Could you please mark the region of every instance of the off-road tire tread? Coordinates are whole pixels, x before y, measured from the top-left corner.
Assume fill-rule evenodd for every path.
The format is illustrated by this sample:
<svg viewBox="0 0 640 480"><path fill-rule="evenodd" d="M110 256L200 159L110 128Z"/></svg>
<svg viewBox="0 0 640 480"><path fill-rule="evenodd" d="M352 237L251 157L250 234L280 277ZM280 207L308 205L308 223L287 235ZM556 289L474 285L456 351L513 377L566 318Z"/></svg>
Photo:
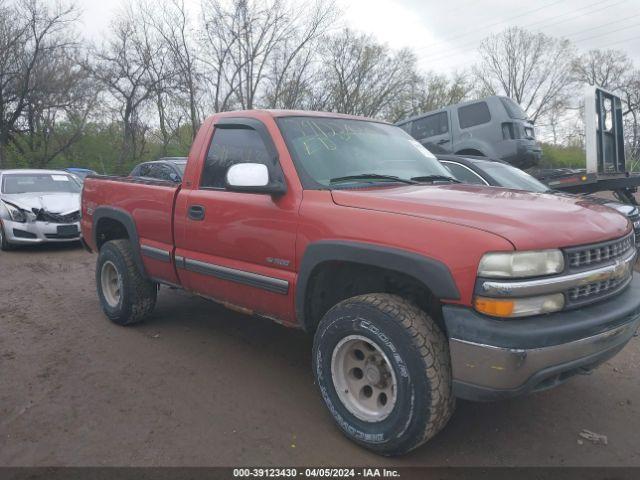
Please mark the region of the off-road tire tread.
<svg viewBox="0 0 640 480"><path fill-rule="evenodd" d="M452 391L452 380L449 348L447 338L438 325L431 319L429 315L409 300L397 295L382 293L373 293L350 298L338 304L332 308L339 308L350 303L365 303L400 322L412 338L411 342L423 360L426 374L430 381L432 386L429 420L426 424L422 437L416 442L401 451L391 451L381 452L385 455L397 455L406 453L420 446L432 438L447 424L455 409L456 401Z"/></svg>
<svg viewBox="0 0 640 480"><path fill-rule="evenodd" d="M126 326L140 323L152 313L154 309L157 297L157 284L144 277L137 266L134 257L131 242L125 239L107 241L102 247L103 249L108 243L117 250L123 259L126 266L126 272L122 272L123 275L127 275L129 278L127 295L131 306L129 314L126 318L119 318L117 323Z"/></svg>

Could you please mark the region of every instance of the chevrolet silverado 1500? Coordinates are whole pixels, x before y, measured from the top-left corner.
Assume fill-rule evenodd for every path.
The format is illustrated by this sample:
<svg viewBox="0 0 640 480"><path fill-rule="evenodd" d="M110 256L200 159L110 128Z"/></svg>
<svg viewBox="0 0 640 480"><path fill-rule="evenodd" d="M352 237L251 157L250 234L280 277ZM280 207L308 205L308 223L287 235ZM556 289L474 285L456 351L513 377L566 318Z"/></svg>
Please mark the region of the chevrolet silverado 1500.
<svg viewBox="0 0 640 480"><path fill-rule="evenodd" d="M88 177L83 185L81 229L88 249L99 253L96 270L97 293L106 316L121 326L140 322L153 311L159 284L179 287L249 313L267 317L314 334L313 369L320 393L333 419L346 436L369 449L388 455L405 453L432 438L450 420L457 398L491 401L553 387L575 374L587 372L621 350L637 329L640 319L640 281L633 271L636 255L632 228L625 217L608 208L575 198L458 184L430 152L399 128L379 121L334 114L285 111L250 111L216 114L202 125L191 149L182 184L143 178Z"/></svg>

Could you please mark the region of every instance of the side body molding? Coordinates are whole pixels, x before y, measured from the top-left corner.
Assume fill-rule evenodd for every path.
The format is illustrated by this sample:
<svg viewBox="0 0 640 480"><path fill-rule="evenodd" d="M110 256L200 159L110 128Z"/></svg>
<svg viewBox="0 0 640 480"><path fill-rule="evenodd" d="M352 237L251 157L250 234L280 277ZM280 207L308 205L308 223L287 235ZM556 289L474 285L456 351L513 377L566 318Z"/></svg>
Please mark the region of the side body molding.
<svg viewBox="0 0 640 480"><path fill-rule="evenodd" d="M307 287L315 268L323 262L332 261L343 261L378 267L399 272L410 276L421 282L430 289L438 299L460 300L460 293L447 266L440 261L407 251L365 243L345 241L319 241L308 245L301 262L298 278L296 283L295 302L296 315L299 323L306 329L305 312L305 299Z"/></svg>
<svg viewBox="0 0 640 480"><path fill-rule="evenodd" d="M109 219L117 221L125 227L133 247L134 260L138 268L142 275L147 276L142 260L140 248L140 243L134 219L127 211L118 208L101 206L96 208L93 215L93 230L92 228L94 246L98 247L97 227L101 219Z"/></svg>

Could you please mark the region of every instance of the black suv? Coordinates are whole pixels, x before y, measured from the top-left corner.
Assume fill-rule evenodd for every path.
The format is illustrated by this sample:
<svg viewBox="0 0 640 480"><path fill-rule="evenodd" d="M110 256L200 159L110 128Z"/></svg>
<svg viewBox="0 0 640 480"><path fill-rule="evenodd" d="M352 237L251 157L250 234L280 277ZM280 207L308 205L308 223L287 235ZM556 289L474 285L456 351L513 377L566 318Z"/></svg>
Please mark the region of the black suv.
<svg viewBox="0 0 640 480"><path fill-rule="evenodd" d="M163 180L181 184L187 161L187 157L166 157L155 161L145 162L138 165L132 170L129 176L147 179Z"/></svg>

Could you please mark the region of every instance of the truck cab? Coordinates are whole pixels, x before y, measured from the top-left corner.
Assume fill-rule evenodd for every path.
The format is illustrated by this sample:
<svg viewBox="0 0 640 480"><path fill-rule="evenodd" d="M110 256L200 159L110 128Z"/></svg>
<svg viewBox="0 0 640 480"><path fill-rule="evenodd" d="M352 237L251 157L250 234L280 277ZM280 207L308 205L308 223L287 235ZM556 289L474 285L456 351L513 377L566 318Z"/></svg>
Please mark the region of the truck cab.
<svg viewBox="0 0 640 480"><path fill-rule="evenodd" d="M428 441L444 427L454 411L456 398L485 401L522 395L556 386L576 374L588 372L625 347L640 324L640 277L632 271L637 256L630 221L611 209L576 198L459 184L428 150L400 128L377 120L331 113L288 111L243 111L216 114L205 121L192 145L182 183L129 177L87 177L82 194L82 233L88 249L96 253L96 289L105 316L118 325L132 325L152 317L160 284L183 289L245 313L267 318L313 335L312 368L323 401L340 430L354 442L383 455L401 455Z"/></svg>
<svg viewBox="0 0 640 480"><path fill-rule="evenodd" d="M491 96L480 100L470 101L456 104L437 110L424 113L396 123L403 129L427 148L434 153L482 156L500 159L520 168L527 168L538 164L542 153L541 149L535 138L534 127L518 104L509 98L502 96Z"/></svg>

